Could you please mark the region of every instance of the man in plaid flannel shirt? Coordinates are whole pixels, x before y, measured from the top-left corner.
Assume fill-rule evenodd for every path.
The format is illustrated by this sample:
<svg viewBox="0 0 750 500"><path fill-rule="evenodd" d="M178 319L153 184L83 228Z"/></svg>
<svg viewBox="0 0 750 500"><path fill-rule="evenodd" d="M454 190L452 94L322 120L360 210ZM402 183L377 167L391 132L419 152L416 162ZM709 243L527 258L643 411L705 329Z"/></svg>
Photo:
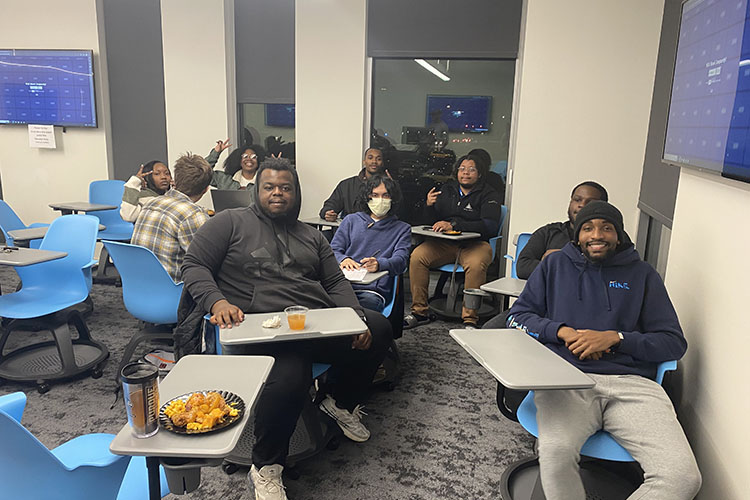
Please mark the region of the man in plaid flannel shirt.
<svg viewBox="0 0 750 500"><path fill-rule="evenodd" d="M177 282L181 281L180 267L188 247L198 229L209 219L208 214L196 203L208 189L212 174L209 164L200 156L187 153L177 159L174 165L174 187L165 193L144 205L136 221L131 243L151 249L172 278Z"/></svg>

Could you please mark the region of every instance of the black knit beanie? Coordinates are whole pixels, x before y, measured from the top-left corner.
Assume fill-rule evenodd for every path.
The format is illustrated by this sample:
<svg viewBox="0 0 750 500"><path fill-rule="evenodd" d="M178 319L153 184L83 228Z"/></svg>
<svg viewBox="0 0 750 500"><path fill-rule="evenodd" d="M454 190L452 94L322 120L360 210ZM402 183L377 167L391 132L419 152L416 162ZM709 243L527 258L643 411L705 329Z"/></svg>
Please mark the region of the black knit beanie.
<svg viewBox="0 0 750 500"><path fill-rule="evenodd" d="M624 233L623 217L620 211L615 207L607 202L598 200L590 202L581 209L577 214L574 229L574 242L577 244L579 240L579 233L582 226L585 222L595 219L603 219L608 221L614 225L620 242L625 242L626 240Z"/></svg>

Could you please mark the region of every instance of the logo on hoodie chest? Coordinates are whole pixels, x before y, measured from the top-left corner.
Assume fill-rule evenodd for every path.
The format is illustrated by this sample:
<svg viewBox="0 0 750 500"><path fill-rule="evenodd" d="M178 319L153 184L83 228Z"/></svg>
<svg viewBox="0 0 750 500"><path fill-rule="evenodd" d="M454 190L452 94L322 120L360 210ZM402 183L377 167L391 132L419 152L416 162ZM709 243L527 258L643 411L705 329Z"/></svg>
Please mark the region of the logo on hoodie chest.
<svg viewBox="0 0 750 500"><path fill-rule="evenodd" d="M629 283L625 282L619 282L615 280L611 280L609 283L609 288L621 289L630 290Z"/></svg>

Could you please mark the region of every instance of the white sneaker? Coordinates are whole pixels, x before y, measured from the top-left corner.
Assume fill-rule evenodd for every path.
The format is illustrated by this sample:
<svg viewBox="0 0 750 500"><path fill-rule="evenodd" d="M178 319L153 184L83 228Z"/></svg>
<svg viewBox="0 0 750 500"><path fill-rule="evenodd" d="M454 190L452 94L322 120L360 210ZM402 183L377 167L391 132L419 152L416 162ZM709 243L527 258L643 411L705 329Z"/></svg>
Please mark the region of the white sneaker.
<svg viewBox="0 0 750 500"><path fill-rule="evenodd" d="M259 470L253 464L248 475L251 482L254 486L256 500L288 500L285 491L282 481L282 476L283 466L276 464L264 466Z"/></svg>
<svg viewBox="0 0 750 500"><path fill-rule="evenodd" d="M345 409L337 407L334 399L330 396L326 396L326 398L321 402L319 407L322 411L335 420L347 438L357 442L364 442L368 440L370 436L370 432L361 422L361 416L367 414L362 411L362 405L357 405L351 413Z"/></svg>

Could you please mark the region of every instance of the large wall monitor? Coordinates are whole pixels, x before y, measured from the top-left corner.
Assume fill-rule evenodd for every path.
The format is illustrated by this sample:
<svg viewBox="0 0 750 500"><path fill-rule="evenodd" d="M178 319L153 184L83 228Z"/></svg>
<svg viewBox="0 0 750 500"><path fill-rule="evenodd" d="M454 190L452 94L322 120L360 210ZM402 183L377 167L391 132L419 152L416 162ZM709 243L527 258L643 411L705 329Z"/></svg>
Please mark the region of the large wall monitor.
<svg viewBox="0 0 750 500"><path fill-rule="evenodd" d="M688 0L683 3L680 29L663 158L667 163L711 171L727 177L750 182L750 23L747 0Z"/></svg>
<svg viewBox="0 0 750 500"><path fill-rule="evenodd" d="M84 127L97 127L94 84L93 57L91 50L36 50L0 49L0 124L37 124Z"/></svg>
<svg viewBox="0 0 750 500"><path fill-rule="evenodd" d="M427 106L426 127L433 128L441 120L447 125L450 132L470 132L477 133L489 131L492 96L463 96L427 95Z"/></svg>

